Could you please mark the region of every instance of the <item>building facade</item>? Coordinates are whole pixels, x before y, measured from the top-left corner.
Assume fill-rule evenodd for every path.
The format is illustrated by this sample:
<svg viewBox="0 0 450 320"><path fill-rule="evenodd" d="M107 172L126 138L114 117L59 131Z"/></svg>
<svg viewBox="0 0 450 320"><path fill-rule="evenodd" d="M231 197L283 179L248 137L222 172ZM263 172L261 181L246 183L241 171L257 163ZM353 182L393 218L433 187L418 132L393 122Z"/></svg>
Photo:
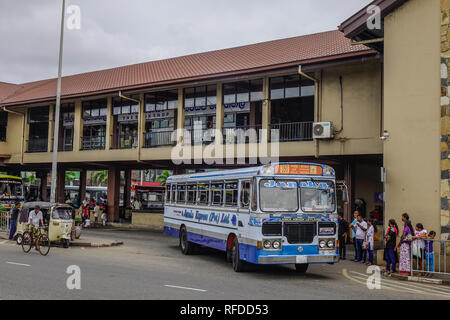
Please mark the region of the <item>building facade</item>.
<svg viewBox="0 0 450 320"><path fill-rule="evenodd" d="M335 168L339 180L344 180L350 191L350 203L338 205L348 219L359 200L364 200L366 217L378 204L384 208L384 219L397 218L404 212L408 212L413 220L447 236L449 231L449 197L448 122L450 112L448 87L449 37L449 0L377 0L372 3L381 8L382 28L376 31L367 25L370 15L365 8L341 24L338 30L176 58L64 77L62 81L62 100L59 127L58 177L64 177L64 170L108 170L108 207L110 221L118 218L120 171L151 168L173 170L177 173L187 169L201 170L213 167L234 167L252 164L253 150L279 148L280 161L311 161L329 164ZM0 160L6 172L37 171L44 176L50 171L54 126L56 79L21 84L0 83ZM183 165L172 162L175 142L171 138L175 129L185 129L191 136L177 137L178 141L195 138L194 123L205 129L213 129L216 137L240 129L244 130L255 129L256 135L243 141L233 138L208 139L199 146L191 146ZM332 122L334 136L329 139L313 139L314 122ZM279 143L274 144L269 134L261 134L260 129L279 131ZM235 160L228 164L224 156L230 149L234 150ZM246 164L237 164L238 150L244 150ZM63 195L64 179L58 179L58 201ZM381 182L381 167L386 168L386 181ZM208 166L204 163L212 159L217 160L215 165ZM380 197L385 189L385 198Z"/></svg>

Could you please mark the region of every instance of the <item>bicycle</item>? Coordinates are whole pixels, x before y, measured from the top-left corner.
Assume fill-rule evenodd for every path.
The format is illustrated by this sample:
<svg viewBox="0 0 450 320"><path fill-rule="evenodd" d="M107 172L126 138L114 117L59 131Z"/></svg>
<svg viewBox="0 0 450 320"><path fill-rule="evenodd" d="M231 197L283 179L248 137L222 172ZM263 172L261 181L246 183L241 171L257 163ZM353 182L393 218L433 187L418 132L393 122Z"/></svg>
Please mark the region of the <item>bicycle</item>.
<svg viewBox="0 0 450 320"><path fill-rule="evenodd" d="M44 228L39 227L37 230L37 238L39 245L38 250L41 255L45 256L49 253L50 247L50 242L48 237L46 233L41 230L48 231L48 227L45 226ZM31 230L27 230L23 233L22 238L22 250L26 253L30 252L31 248L34 246L36 241L35 236L35 231L32 225Z"/></svg>

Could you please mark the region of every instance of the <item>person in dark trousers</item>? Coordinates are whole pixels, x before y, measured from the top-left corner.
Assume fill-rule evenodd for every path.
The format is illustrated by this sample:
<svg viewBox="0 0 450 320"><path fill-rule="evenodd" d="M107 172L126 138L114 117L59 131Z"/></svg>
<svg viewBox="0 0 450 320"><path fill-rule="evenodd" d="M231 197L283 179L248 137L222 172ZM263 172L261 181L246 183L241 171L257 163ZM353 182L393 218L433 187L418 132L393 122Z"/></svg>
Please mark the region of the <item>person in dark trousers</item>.
<svg viewBox="0 0 450 320"><path fill-rule="evenodd" d="M388 230L386 236L385 248L386 268L386 273L389 275L396 272L396 267L397 259L396 255L397 245L396 247L397 241L398 227L394 219L389 220L389 225Z"/></svg>
<svg viewBox="0 0 450 320"><path fill-rule="evenodd" d="M340 259L345 260L346 258L346 245L349 233L349 229L348 222L343 218L343 214L339 212L338 217L338 231L339 245L339 249Z"/></svg>
<svg viewBox="0 0 450 320"><path fill-rule="evenodd" d="M10 224L10 231L9 240L14 240L14 234L16 233L17 225L17 218L18 220L20 202L16 202L14 206L11 211Z"/></svg>
<svg viewBox="0 0 450 320"><path fill-rule="evenodd" d="M353 216L354 220L352 221L350 226L348 226L352 228L352 236L351 241L353 244L355 255L354 260L357 260L357 247L356 234L353 228L356 224L358 221L357 217L361 214L360 213L358 210L355 210L353 214Z"/></svg>

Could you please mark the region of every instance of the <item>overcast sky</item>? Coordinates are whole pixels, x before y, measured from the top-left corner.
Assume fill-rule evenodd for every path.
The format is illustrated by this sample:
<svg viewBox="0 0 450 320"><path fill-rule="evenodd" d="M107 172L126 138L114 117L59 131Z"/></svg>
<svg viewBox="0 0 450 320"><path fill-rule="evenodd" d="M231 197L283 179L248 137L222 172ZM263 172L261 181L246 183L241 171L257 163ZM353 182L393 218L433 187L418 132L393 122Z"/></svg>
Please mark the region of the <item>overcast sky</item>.
<svg viewBox="0 0 450 320"><path fill-rule="evenodd" d="M63 75L67 75L201 52L336 29L338 25L354 13L372 1L369 0L207 0L66 0L66 7L72 4L80 6L81 12L81 30L65 30L63 69ZM61 0L0 0L0 81L19 83L57 77Z"/></svg>

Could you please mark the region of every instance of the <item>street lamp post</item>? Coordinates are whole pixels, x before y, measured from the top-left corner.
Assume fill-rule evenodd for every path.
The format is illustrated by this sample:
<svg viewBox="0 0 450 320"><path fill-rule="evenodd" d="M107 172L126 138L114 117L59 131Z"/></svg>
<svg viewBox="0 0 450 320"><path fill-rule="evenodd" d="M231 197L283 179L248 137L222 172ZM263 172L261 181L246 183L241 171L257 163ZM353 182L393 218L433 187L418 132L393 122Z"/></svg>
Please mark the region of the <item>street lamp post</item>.
<svg viewBox="0 0 450 320"><path fill-rule="evenodd" d="M61 30L60 35L59 63L58 70L57 91L55 111L54 128L54 136L53 147L52 162L51 183L51 187L50 202L56 202L56 191L57 169L57 165L59 129L60 110L61 90L62 59L63 53L64 22L65 14L65 0L62 0ZM59 177L63 179L65 177Z"/></svg>

